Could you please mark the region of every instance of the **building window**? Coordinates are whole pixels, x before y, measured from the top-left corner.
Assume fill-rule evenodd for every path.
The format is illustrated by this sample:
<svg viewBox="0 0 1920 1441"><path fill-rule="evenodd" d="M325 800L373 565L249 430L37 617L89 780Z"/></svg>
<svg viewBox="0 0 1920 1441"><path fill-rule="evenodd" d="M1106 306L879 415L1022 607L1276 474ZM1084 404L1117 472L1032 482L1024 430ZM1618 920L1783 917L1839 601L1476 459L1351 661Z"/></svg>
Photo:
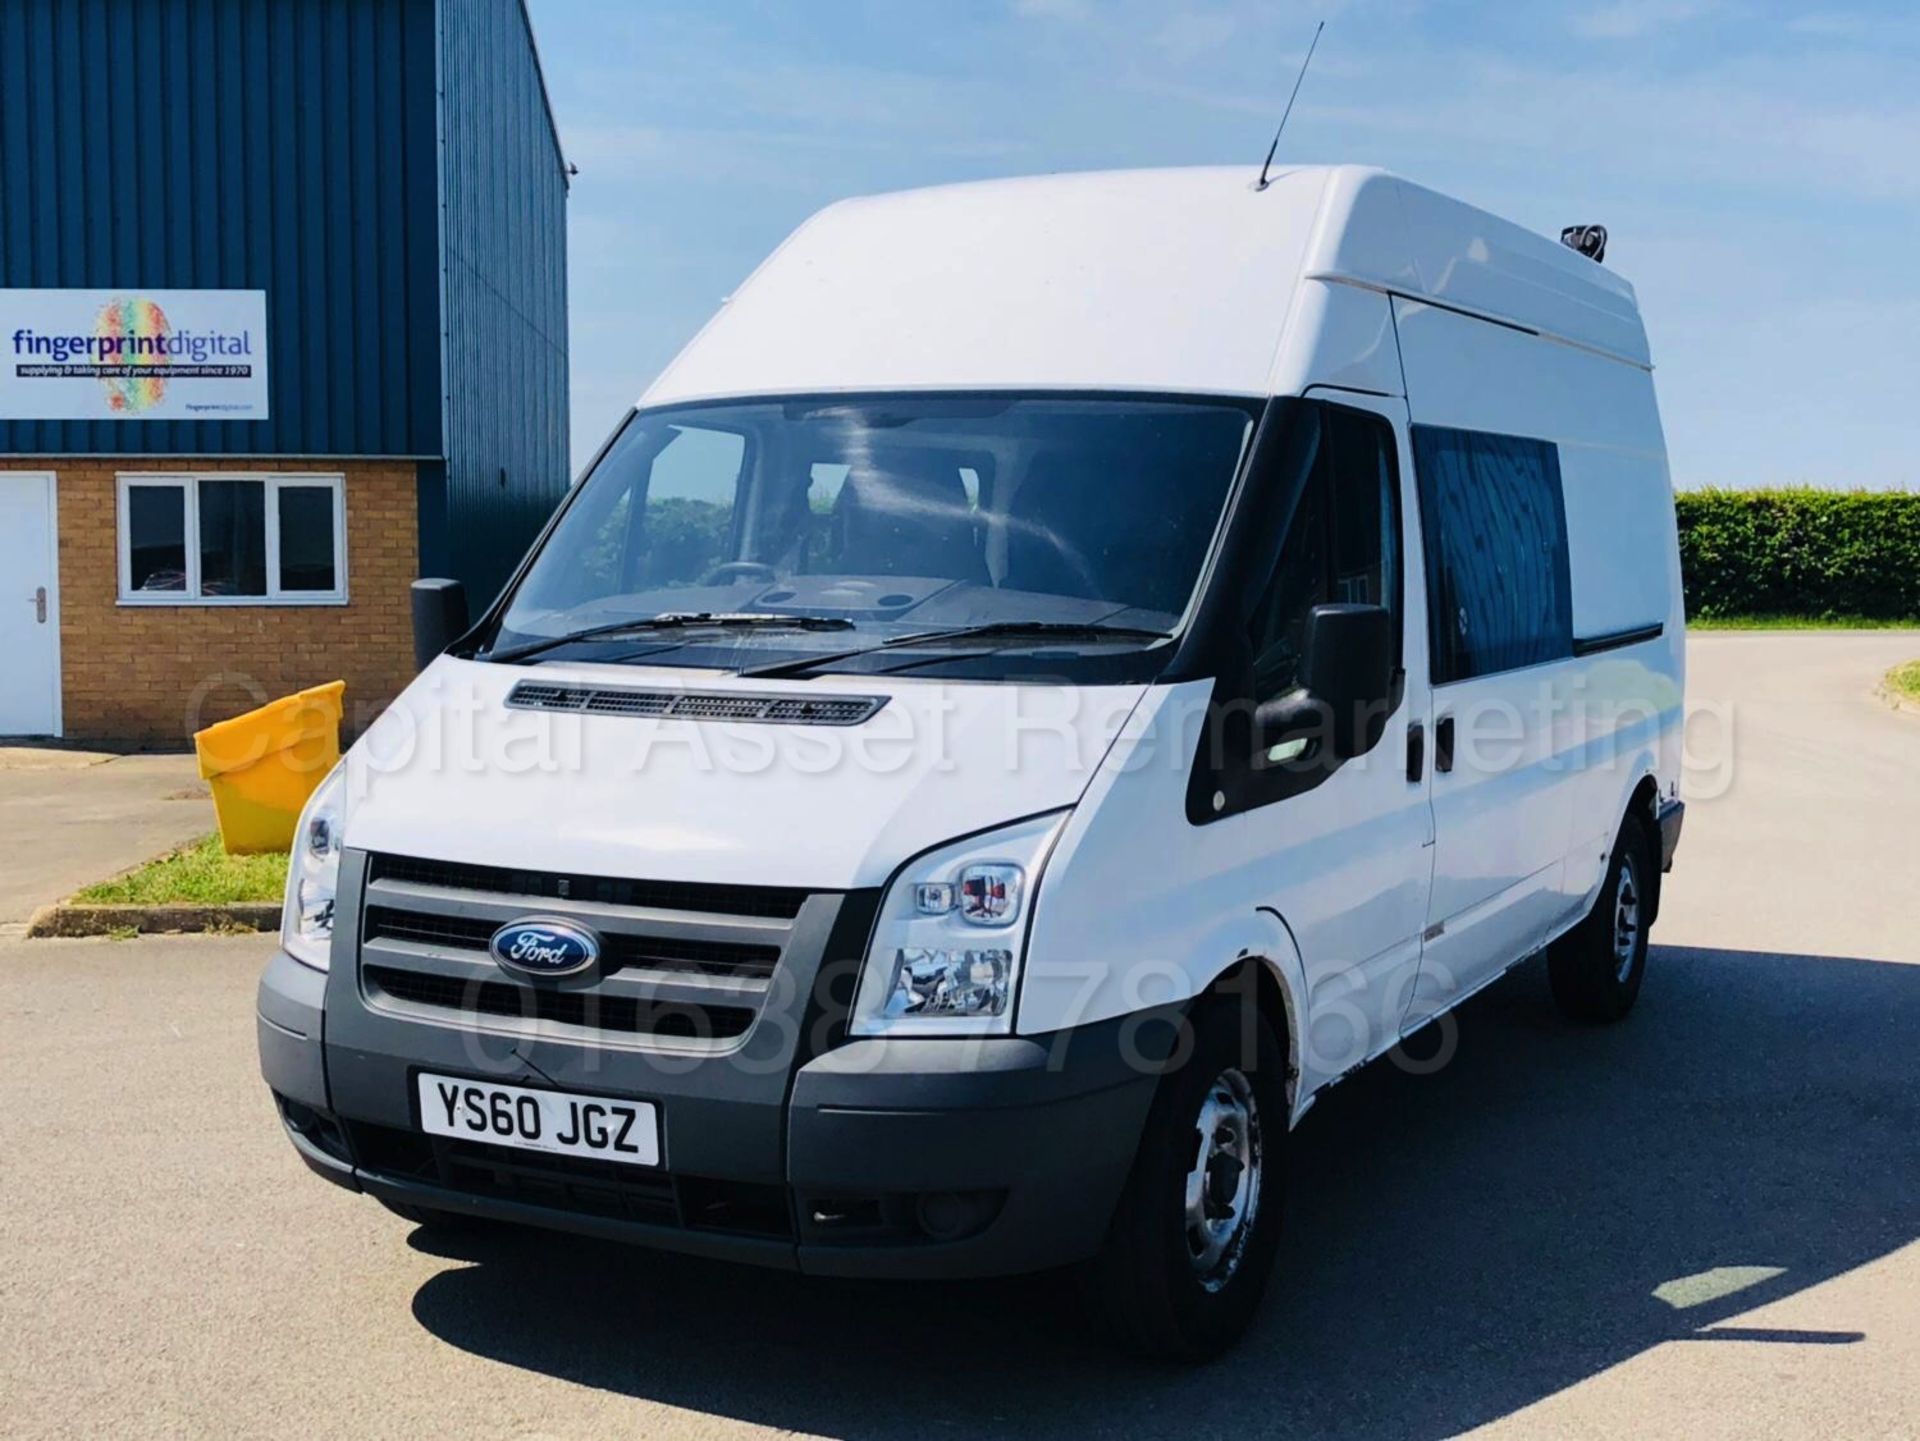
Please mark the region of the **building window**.
<svg viewBox="0 0 1920 1441"><path fill-rule="evenodd" d="M1563 659L1572 654L1568 540L1557 446L1542 440L1415 425L1412 438L1425 541L1433 683L1442 684Z"/></svg>
<svg viewBox="0 0 1920 1441"><path fill-rule="evenodd" d="M341 604L347 600L343 477L322 475L142 474L119 477L119 599L126 604Z"/></svg>

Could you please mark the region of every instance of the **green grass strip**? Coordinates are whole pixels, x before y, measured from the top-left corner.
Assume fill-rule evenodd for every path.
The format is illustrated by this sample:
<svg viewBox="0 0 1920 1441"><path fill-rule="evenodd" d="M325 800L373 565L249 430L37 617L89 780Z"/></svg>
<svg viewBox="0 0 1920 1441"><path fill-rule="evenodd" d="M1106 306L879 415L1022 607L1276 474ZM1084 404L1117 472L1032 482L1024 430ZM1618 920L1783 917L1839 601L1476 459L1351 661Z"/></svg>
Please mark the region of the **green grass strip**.
<svg viewBox="0 0 1920 1441"><path fill-rule="evenodd" d="M1920 628L1920 617L1894 619L1854 616L1820 617L1786 614L1763 614L1759 615L1695 616L1687 621L1688 630L1697 631L1737 630L1883 630Z"/></svg>
<svg viewBox="0 0 1920 1441"><path fill-rule="evenodd" d="M282 899L289 860L285 853L232 856L223 851L218 836L209 836L158 858L121 877L94 884L75 894L74 900L82 903L148 905L179 904L219 905L240 902L270 902Z"/></svg>

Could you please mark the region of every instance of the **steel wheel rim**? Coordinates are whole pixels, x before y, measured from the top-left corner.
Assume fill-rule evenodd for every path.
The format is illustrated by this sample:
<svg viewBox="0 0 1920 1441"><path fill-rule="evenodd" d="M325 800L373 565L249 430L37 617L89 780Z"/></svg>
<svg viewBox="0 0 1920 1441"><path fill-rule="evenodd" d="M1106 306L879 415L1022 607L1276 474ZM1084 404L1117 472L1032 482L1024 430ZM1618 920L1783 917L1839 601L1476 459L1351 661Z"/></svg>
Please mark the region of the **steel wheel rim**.
<svg viewBox="0 0 1920 1441"><path fill-rule="evenodd" d="M1615 893L1613 937L1617 981L1624 983L1629 979L1636 961L1641 928L1641 901L1636 864L1629 854L1623 860Z"/></svg>
<svg viewBox="0 0 1920 1441"><path fill-rule="evenodd" d="M1219 1074L1207 1090L1194 1121L1194 1159L1185 1181L1183 1219L1187 1252L1201 1285L1210 1292L1223 1288L1237 1271L1252 1231L1260 1199L1263 1152L1258 1107L1250 1081L1240 1070L1230 1067Z"/></svg>

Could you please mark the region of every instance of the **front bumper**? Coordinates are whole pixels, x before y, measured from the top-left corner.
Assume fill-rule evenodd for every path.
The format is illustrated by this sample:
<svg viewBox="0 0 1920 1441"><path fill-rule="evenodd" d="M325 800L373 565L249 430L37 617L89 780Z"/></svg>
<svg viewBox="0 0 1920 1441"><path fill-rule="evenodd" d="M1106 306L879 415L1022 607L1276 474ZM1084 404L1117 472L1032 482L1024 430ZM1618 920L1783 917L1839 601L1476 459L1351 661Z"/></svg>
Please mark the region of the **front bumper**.
<svg viewBox="0 0 1920 1441"><path fill-rule="evenodd" d="M260 982L258 1023L262 1071L301 1159L327 1180L386 1200L819 1274L878 1277L960 1277L1018 1273L1077 1262L1098 1250L1129 1168L1157 1077L1150 1057L1170 1049L1177 1012L1144 1027L1139 1016L1039 1038L856 1040L804 1060L785 1074L741 1080L720 1057L682 1068L636 1066L636 1056L546 1041L523 1048L534 1064L511 1073L475 1068L470 1036L437 1026L368 1024L365 1013L328 1011L330 979L277 952ZM411 1116L412 1076L419 1067L649 1099L661 1106L666 1168L617 1167L427 1138Z"/></svg>

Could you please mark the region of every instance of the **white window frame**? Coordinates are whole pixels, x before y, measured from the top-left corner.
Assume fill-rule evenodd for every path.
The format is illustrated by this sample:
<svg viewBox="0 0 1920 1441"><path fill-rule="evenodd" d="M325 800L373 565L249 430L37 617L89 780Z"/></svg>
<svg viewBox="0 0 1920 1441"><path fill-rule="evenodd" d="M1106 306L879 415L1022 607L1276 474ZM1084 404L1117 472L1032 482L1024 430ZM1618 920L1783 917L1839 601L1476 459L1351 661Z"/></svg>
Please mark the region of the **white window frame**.
<svg viewBox="0 0 1920 1441"><path fill-rule="evenodd" d="M207 472L128 472L117 475L116 495L118 564L118 604L125 606L277 606L343 606L349 603L345 511L345 475L335 473L211 471ZM267 593L260 596L202 595L198 497L200 483L225 481L261 482L264 486ZM170 488L182 492L186 571L186 589L174 592L134 590L131 584L131 540L129 526L129 492L135 488ZM331 493L336 587L330 591L285 591L281 590L279 493L286 488L328 489Z"/></svg>

